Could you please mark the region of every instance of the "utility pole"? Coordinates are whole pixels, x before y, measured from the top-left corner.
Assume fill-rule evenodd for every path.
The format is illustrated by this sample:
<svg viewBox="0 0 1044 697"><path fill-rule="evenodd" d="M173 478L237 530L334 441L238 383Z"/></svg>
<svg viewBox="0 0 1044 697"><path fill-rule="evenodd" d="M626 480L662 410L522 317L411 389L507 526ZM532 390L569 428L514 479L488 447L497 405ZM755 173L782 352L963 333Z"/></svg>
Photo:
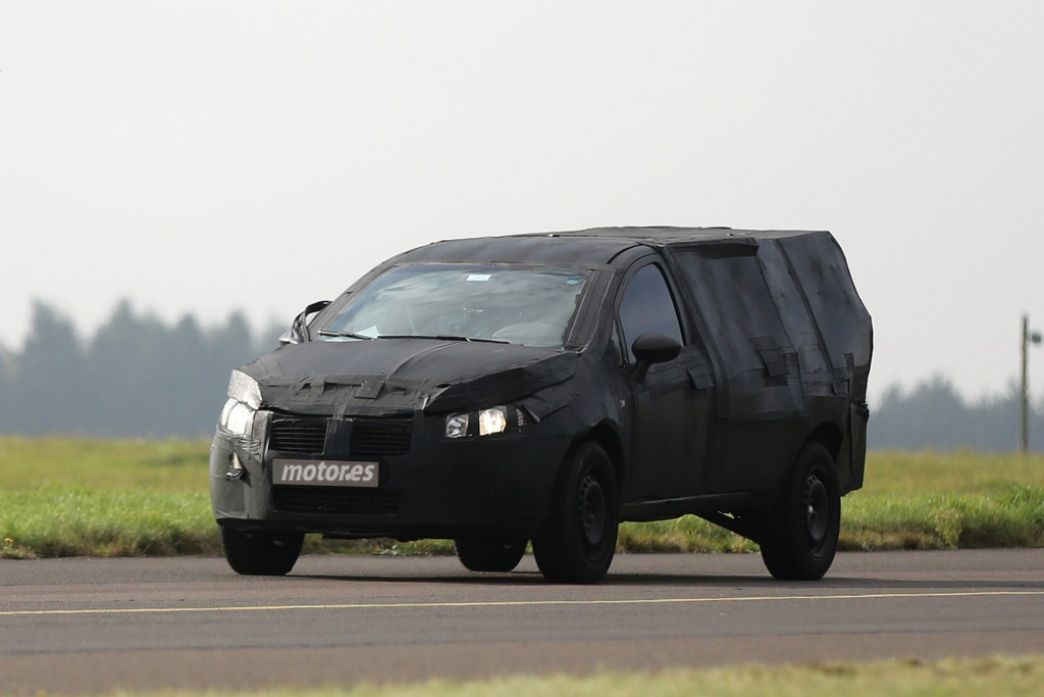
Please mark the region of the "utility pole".
<svg viewBox="0 0 1044 697"><path fill-rule="evenodd" d="M1028 452L1029 444L1029 398L1028 375L1028 348L1031 343L1037 345L1041 344L1042 337L1040 332L1030 332L1028 315L1024 314L1022 318L1021 351L1020 415L1019 446L1020 452L1024 454Z"/></svg>

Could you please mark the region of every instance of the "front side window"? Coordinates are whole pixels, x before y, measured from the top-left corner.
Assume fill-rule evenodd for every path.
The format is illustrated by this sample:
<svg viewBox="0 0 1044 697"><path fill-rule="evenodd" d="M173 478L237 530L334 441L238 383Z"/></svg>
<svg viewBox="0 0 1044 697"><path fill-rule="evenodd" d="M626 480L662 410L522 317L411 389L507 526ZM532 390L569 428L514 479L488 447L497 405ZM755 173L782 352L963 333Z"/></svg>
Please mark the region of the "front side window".
<svg viewBox="0 0 1044 697"><path fill-rule="evenodd" d="M505 264L432 264L404 265L390 268L356 293L343 309L316 332L320 340L378 339L382 337L453 338L549 347L562 346L588 280L587 272L555 267L540 267Z"/></svg>
<svg viewBox="0 0 1044 697"><path fill-rule="evenodd" d="M634 341L644 334L660 334L675 338L680 344L684 343L676 308L662 271L654 264L649 264L634 274L628 283L619 306L619 315L626 351L633 363L636 359L632 349Z"/></svg>

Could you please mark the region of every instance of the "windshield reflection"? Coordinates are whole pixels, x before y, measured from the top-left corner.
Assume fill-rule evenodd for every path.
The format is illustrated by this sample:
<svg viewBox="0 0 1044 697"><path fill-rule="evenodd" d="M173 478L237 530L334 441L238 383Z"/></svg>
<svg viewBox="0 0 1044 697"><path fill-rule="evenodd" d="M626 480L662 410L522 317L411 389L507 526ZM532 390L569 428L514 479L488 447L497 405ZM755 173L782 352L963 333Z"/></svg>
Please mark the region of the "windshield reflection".
<svg viewBox="0 0 1044 697"><path fill-rule="evenodd" d="M587 282L587 273L569 269L502 264L413 264L390 268L356 294L342 310L319 331L319 340L359 340L385 338L433 338L464 341L485 341L547 347L562 346Z"/></svg>

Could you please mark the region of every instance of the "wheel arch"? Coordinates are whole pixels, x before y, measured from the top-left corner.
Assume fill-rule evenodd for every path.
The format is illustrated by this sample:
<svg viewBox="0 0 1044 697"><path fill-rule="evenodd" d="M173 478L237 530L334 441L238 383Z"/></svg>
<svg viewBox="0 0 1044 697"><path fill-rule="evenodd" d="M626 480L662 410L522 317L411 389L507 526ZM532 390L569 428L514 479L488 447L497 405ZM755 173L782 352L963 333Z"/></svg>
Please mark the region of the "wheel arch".
<svg viewBox="0 0 1044 697"><path fill-rule="evenodd" d="M772 494L773 498L785 487L802 454L811 443L817 443L826 448L834 465L835 472L840 476L840 459L841 449L844 443L844 434L840 426L830 421L821 421L790 455L788 463L780 473Z"/></svg>
<svg viewBox="0 0 1044 697"><path fill-rule="evenodd" d="M563 462L567 461L574 451L585 442L593 442L599 445L609 456L612 466L620 501L623 500L624 483L626 474L626 464L622 440L616 427L609 420L604 420L576 437L568 450Z"/></svg>
<svg viewBox="0 0 1044 697"><path fill-rule="evenodd" d="M832 458L836 467L839 463L839 459L844 441L844 433L841 427L833 422L825 421L818 425L810 434L802 445L802 451L808 443L815 441L826 447Z"/></svg>

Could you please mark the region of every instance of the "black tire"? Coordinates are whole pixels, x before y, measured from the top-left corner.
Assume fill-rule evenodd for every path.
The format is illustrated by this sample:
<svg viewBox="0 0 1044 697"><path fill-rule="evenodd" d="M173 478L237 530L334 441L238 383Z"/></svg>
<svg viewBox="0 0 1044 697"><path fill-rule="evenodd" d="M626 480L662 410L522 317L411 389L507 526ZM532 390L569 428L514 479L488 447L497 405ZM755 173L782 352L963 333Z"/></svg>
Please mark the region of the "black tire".
<svg viewBox="0 0 1044 697"><path fill-rule="evenodd" d="M817 580L823 577L831 565L836 552L840 527L840 497L834 461L825 447L817 442L809 442L799 454L790 478L767 517L760 544L763 561L771 574L780 580Z"/></svg>
<svg viewBox="0 0 1044 697"><path fill-rule="evenodd" d="M619 510L617 486L611 461L603 449L594 443L588 442L577 448L565 462L554 491L548 517L533 542L534 555L540 571L548 581L562 583L596 583L605 576L613 559L617 539Z"/></svg>
<svg viewBox="0 0 1044 697"><path fill-rule="evenodd" d="M220 529L226 560L232 569L241 575L285 575L292 569L298 558L302 547L304 534L298 532L242 531L224 527Z"/></svg>
<svg viewBox="0 0 1044 697"><path fill-rule="evenodd" d="M524 554L527 541L492 542L483 540L472 540L458 539L454 541L458 558L464 567L472 571L483 572L509 572L516 568Z"/></svg>

